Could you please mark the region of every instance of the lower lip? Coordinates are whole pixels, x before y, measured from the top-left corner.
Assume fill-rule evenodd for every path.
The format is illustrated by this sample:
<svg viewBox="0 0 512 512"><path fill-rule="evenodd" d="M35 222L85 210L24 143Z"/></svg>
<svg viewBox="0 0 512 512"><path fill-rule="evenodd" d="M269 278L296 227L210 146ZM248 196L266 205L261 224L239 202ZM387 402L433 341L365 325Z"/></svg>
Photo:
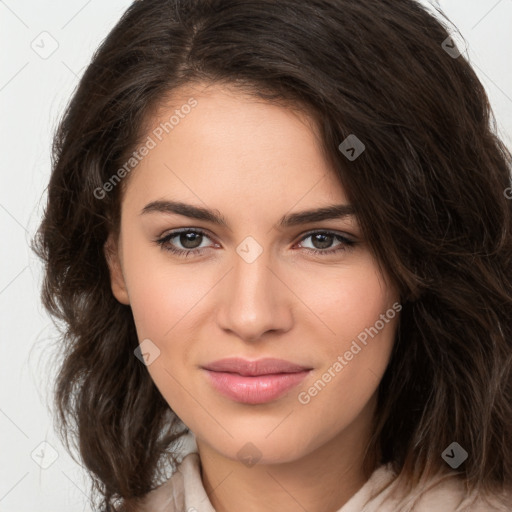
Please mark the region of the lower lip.
<svg viewBox="0 0 512 512"><path fill-rule="evenodd" d="M242 376L236 373L218 372L205 370L209 377L211 383L216 390L225 396L237 402L249 404L263 404L279 398L291 389L298 385L308 375L310 370L306 370L301 372L274 374L255 376Z"/></svg>

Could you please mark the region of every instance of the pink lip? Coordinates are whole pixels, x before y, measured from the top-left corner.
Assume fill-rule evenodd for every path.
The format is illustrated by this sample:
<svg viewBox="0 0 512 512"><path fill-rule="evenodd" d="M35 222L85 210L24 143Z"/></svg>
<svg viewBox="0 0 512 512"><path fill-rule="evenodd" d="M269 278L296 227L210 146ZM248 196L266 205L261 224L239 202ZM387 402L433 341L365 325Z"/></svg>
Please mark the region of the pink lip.
<svg viewBox="0 0 512 512"><path fill-rule="evenodd" d="M238 402L250 404L260 404L275 400L300 383L308 374L311 369L306 367L283 360L270 358L253 361L249 361L237 358L229 358L220 360L202 367L206 372L213 387L222 394Z"/></svg>

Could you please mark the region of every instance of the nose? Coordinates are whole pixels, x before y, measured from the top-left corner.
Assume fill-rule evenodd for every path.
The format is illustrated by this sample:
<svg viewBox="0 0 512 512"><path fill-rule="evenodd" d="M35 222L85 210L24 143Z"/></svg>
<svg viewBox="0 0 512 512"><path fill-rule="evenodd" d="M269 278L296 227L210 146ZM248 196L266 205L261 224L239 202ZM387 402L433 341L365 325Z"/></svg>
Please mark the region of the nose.
<svg viewBox="0 0 512 512"><path fill-rule="evenodd" d="M283 278L267 253L263 252L255 261L249 262L235 253L233 261L233 267L224 280L221 291L222 298L217 311L217 323L225 331L233 333L245 341L254 342L264 337L267 332L282 333L291 329L293 322L292 300L293 294L287 286Z"/></svg>

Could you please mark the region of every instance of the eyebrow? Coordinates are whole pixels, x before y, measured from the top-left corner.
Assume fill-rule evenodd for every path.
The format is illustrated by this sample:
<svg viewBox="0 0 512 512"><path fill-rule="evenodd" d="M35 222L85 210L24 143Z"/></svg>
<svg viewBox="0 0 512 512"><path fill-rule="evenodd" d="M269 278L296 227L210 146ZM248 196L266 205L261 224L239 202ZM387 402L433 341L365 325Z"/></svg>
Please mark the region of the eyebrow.
<svg viewBox="0 0 512 512"><path fill-rule="evenodd" d="M177 214L191 218L210 222L216 225L222 226L229 228L227 220L217 210L213 210L176 201L164 201L161 200L148 203L142 210L140 214L142 215L155 212ZM278 226L282 228L291 227L303 224L333 219L342 219L356 216L355 209L351 204L337 204L284 215L280 220Z"/></svg>

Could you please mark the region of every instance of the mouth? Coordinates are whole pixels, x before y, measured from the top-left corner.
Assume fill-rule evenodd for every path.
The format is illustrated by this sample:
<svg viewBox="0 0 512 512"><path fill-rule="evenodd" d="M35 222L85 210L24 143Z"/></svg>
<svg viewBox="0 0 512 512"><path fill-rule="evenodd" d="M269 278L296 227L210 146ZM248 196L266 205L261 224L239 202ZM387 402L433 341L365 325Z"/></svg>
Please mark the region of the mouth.
<svg viewBox="0 0 512 512"><path fill-rule="evenodd" d="M255 361L249 361L237 358L230 358L217 361L202 367L210 383L215 390L224 396L236 402L256 405L270 402L280 398L303 381L312 369L301 365L278 359L263 359Z"/></svg>

